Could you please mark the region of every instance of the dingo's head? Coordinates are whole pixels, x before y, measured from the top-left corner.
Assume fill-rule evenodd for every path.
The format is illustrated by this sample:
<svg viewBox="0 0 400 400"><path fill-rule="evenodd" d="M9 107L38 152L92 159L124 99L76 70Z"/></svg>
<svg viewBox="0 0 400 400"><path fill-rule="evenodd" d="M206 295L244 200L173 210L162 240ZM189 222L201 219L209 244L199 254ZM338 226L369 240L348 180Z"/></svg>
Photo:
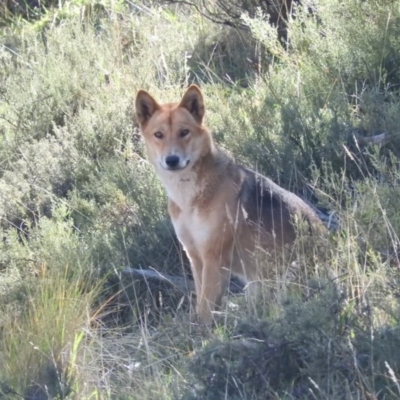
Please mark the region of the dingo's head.
<svg viewBox="0 0 400 400"><path fill-rule="evenodd" d="M179 171L193 166L199 159L207 154L212 149L212 140L210 134L202 124L205 111L202 93L196 85L191 85L187 90L180 103L172 103L160 105L152 96L145 91L141 90L136 95L136 114L146 146L150 160L158 168L169 171Z"/></svg>

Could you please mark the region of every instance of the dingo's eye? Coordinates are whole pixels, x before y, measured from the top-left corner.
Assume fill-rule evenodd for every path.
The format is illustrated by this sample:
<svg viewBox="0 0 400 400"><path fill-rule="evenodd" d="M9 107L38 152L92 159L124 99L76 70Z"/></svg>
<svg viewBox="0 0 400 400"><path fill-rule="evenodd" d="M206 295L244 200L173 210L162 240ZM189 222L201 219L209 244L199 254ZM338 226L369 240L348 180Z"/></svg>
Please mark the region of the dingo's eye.
<svg viewBox="0 0 400 400"><path fill-rule="evenodd" d="M162 139L164 135L163 134L162 132L158 131L154 133L154 136L159 139Z"/></svg>
<svg viewBox="0 0 400 400"><path fill-rule="evenodd" d="M188 135L189 134L189 130L188 129L184 129L180 132L179 136L183 138L184 137Z"/></svg>

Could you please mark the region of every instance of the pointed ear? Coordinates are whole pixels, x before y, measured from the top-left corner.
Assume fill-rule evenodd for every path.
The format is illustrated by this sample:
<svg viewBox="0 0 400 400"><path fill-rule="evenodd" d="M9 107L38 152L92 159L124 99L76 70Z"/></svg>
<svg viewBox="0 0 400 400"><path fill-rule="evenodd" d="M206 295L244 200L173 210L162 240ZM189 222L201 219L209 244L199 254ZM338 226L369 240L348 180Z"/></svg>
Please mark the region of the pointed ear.
<svg viewBox="0 0 400 400"><path fill-rule="evenodd" d="M205 113L205 109L203 100L203 96L200 89L197 85L192 84L187 90L184 95L179 105L179 106L187 109L192 115L199 124L201 124Z"/></svg>
<svg viewBox="0 0 400 400"><path fill-rule="evenodd" d="M136 115L140 125L142 126L147 123L156 110L160 107L156 100L148 93L143 90L139 90L136 96L135 106L136 110Z"/></svg>

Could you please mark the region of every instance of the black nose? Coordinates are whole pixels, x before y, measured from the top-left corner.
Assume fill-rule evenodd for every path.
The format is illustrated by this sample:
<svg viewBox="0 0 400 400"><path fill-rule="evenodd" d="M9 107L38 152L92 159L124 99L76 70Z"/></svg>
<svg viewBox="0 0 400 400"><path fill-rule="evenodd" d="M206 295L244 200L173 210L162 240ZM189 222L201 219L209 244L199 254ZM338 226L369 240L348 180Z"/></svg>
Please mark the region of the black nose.
<svg viewBox="0 0 400 400"><path fill-rule="evenodd" d="M165 161L168 167L173 168L177 167L179 163L179 157L175 155L171 155L166 157Z"/></svg>

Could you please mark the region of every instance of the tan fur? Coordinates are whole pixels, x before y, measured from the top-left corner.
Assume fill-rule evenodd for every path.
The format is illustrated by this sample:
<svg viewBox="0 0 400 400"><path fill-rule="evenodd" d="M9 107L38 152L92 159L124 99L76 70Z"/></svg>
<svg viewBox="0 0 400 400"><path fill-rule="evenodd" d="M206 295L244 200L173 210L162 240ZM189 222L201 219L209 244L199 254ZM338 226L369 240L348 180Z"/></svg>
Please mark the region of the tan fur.
<svg viewBox="0 0 400 400"><path fill-rule="evenodd" d="M296 232L291 220L294 214L301 216L309 223L310 229L321 224L313 210L297 196L280 187L266 177L239 166L215 146L211 134L203 124L204 106L202 93L196 85L191 85L179 103L159 104L145 91L139 91L136 98L136 113L149 157L166 189L169 200L169 211L176 233L190 260L197 296L197 312L201 321L206 324L212 322L212 312L220 303L231 274L237 274L249 281L257 279L259 273L253 256L257 246L270 251L295 241Z"/></svg>

